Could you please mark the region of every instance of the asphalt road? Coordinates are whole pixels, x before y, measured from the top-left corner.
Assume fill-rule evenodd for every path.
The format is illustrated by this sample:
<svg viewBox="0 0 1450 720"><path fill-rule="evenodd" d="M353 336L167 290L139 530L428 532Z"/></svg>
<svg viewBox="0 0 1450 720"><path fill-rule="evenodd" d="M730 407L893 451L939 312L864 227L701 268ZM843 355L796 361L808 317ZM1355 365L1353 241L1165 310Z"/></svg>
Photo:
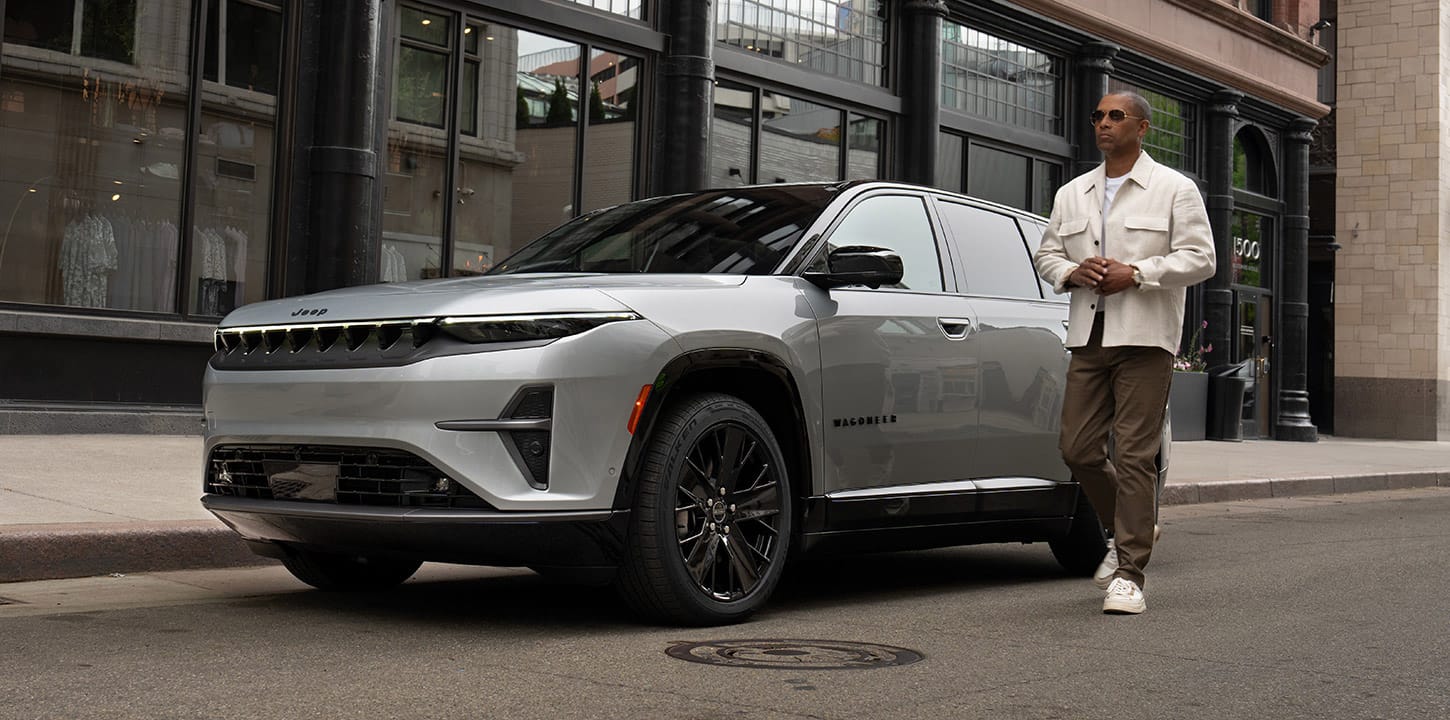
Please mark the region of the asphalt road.
<svg viewBox="0 0 1450 720"><path fill-rule="evenodd" d="M712 629L657 628L637 624L606 591L558 584L525 572L431 567L396 592L345 597L305 590L277 567L0 585L0 630L0 717L7 718L614 718L1316 718L1450 718L1450 489L1426 489L1166 508L1164 536L1149 567L1148 614L1136 617L1100 615L1101 594L1087 580L1062 578L1045 546L998 546L817 561L790 576L770 608L748 624ZM794 639L877 643L918 651L924 659L902 666L836 670L723 667L685 662L665 654L673 642ZM789 651L769 656L782 663L801 656Z"/></svg>

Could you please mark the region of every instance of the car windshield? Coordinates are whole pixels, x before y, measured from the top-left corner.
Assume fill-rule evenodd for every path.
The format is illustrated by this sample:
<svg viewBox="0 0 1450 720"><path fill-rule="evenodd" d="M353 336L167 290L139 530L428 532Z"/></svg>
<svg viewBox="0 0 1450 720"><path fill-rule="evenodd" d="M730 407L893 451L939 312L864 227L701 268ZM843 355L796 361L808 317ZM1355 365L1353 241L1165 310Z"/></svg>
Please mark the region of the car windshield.
<svg viewBox="0 0 1450 720"><path fill-rule="evenodd" d="M776 268L834 196L834 188L824 185L792 185L712 190L636 201L584 215L537 239L494 267L488 274L551 272L607 273L679 273L768 274Z"/></svg>

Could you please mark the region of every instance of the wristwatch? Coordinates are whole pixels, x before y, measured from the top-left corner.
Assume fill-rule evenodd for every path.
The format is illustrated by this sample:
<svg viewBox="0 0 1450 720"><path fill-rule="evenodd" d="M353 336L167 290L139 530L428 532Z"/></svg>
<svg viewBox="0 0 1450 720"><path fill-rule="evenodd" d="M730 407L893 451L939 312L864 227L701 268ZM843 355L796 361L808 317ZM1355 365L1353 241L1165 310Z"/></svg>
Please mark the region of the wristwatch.
<svg viewBox="0 0 1450 720"><path fill-rule="evenodd" d="M1130 266L1132 269L1132 279L1137 287L1141 287L1144 283L1144 279L1140 269L1136 266Z"/></svg>

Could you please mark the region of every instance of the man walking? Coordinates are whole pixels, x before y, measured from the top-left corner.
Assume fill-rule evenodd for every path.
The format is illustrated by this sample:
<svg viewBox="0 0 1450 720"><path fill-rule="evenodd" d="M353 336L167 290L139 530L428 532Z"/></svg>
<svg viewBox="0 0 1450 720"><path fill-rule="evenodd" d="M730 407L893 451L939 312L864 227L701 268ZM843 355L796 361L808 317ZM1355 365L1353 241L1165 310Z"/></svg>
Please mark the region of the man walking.
<svg viewBox="0 0 1450 720"><path fill-rule="evenodd" d="M1141 149L1152 109L1136 92L1116 92L1103 96L1091 118L1104 163L1068 183L1057 192L1048 228L1034 260L1038 274L1059 293L1072 293L1067 345L1072 351L1064 400L1060 446L1065 461L1113 538L1093 580L1106 591L1104 613L1135 614L1145 611L1144 573L1154 542L1156 475L1154 459L1160 447L1161 430L1172 374L1172 359L1182 332L1186 288L1215 274L1214 246L1204 205L1195 182L1157 162ZM1115 458L1110 461L1107 448L1110 428L1115 438Z"/></svg>

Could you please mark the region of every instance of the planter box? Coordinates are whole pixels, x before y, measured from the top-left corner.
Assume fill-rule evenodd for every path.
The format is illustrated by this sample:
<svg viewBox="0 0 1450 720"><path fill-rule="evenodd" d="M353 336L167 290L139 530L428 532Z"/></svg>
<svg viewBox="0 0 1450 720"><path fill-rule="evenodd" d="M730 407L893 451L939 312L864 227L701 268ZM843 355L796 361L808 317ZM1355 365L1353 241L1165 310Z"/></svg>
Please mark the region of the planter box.
<svg viewBox="0 0 1450 720"><path fill-rule="evenodd" d="M1169 410L1172 423L1172 440L1177 441L1204 440L1206 436L1207 402L1208 396L1208 374L1203 372L1190 372L1174 371L1170 392Z"/></svg>

